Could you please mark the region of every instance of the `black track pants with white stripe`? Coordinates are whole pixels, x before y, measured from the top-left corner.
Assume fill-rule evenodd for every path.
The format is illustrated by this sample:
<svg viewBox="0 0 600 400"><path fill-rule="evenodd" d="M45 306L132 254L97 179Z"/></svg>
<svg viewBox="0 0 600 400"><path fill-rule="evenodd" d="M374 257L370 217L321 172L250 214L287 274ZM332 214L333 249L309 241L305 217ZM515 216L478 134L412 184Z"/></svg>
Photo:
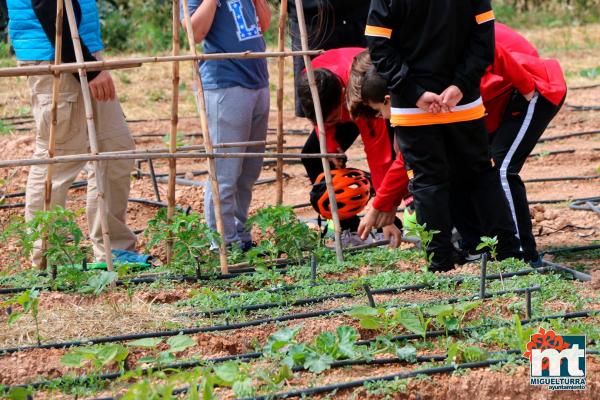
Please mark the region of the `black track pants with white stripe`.
<svg viewBox="0 0 600 400"><path fill-rule="evenodd" d="M508 106L501 125L491 138L491 153L499 173L503 191L508 202L513 222L526 260L536 260L538 256L535 239L532 232L532 226L526 190L525 186L519 174L525 162L549 124L561 108L562 104L556 106L542 96L537 93L529 103L520 93L515 92Z"/></svg>

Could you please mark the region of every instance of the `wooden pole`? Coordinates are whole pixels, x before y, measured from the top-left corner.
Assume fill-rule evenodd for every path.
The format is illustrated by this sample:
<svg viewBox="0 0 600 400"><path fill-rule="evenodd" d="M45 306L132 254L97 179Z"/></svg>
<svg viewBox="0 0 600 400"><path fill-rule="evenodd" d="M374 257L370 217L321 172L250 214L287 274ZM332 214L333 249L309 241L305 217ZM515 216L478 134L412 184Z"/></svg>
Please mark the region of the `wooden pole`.
<svg viewBox="0 0 600 400"><path fill-rule="evenodd" d="M107 217L108 211L105 199L106 175L106 164L98 160L94 164L97 186L97 191L98 211L100 216L104 250L106 258L107 270L111 272L113 268L112 257L112 251ZM87 75L85 69L80 69L79 74L84 103L91 154L97 156L99 153L98 143L94 121L92 103ZM77 62L81 64L84 60L77 25L71 0L65 0L66 10ZM110 285L114 285L114 282Z"/></svg>
<svg viewBox="0 0 600 400"><path fill-rule="evenodd" d="M257 158L276 159L280 158L287 159L345 158L345 155L341 153L314 153L310 154L296 153L217 153L191 152L187 153L178 152L174 154L167 152L158 152L141 153L133 152L121 152L90 154L61 156L57 156L52 159L45 158L41 159L37 158L10 160L0 161L0 168L7 168L37 165L44 165L74 162L87 162L131 159L136 160L159 159L188 159L243 158Z"/></svg>
<svg viewBox="0 0 600 400"><path fill-rule="evenodd" d="M173 61L172 68L172 92L170 137L169 150L174 155L177 151L178 110L179 96L179 61ZM167 217L170 222L174 216L175 208L175 197L177 170L175 158L169 160L168 200ZM173 0L172 3L172 56L178 56L180 49L179 33L180 19L180 13L179 0ZM169 237L166 244L167 256L167 262L171 263L172 253L173 239Z"/></svg>
<svg viewBox="0 0 600 400"><path fill-rule="evenodd" d="M151 63L160 63L178 61L191 61L233 59L249 59L272 58L310 55L315 57L323 52L320 50L307 51L267 52L216 53L212 54L178 55L180 56L157 56L135 57L127 59L107 60L91 61L87 62L65 63L58 65L49 64L45 65L12 67L0 68L0 77L32 76L39 75L51 75L55 72L69 73L74 73L81 69L88 71L94 71L118 69L133 68L140 67L144 64Z"/></svg>
<svg viewBox="0 0 600 400"><path fill-rule="evenodd" d="M51 107L51 123L49 135L48 154L48 158L53 158L55 154L56 144L57 112L58 100L60 92L60 73L55 72L53 78L52 104ZM55 50L54 65L61 65L62 57L62 48L63 14L64 4L63 0L57 0L57 6L55 26ZM49 164L47 168L45 185L44 204L43 210L47 211L51 209L52 191L53 165ZM48 246L47 239L47 235L43 234L41 247L42 249L42 259L39 268L44 271L47 267L47 258L46 254Z"/></svg>
<svg viewBox="0 0 600 400"><path fill-rule="evenodd" d="M284 137L284 121L283 116L284 88L284 80L285 58L281 56L278 60L278 76L277 99L277 153L283 153ZM285 52L285 27L287 23L288 9L288 0L282 0L280 6L279 26L278 37L278 52ZM276 171L277 185L276 204L279 205L283 204L283 172L284 164L283 159L277 159Z"/></svg>
<svg viewBox="0 0 600 400"><path fill-rule="evenodd" d="M343 262L344 258L341 243L341 226L338 212L338 208L334 190L332 183L332 178L328 159L324 158L322 159L325 178L335 232L334 238L335 242L335 248L338 262ZM313 68L311 62L310 56L305 55L304 59L306 67L306 72L313 100L319 133L319 141L321 153L326 153L327 149L326 142L326 133L320 100L317 87ZM302 50L308 50L308 38L304 15L302 0L295 0L297 14L302 46Z"/></svg>
<svg viewBox="0 0 600 400"><path fill-rule="evenodd" d="M227 253L225 243L225 231L222 217L219 185L216 174L216 162L214 158L208 158L208 168L215 214L217 230L221 237L219 251L221 270L223 274L229 274L228 267ZM212 140L209 133L203 87L199 72L199 64L197 59L192 60L193 87L194 95L198 112L200 116L201 130L203 135L204 145L209 153L213 153L213 149ZM187 0L182 0L185 23L190 51L191 55L197 55L196 45Z"/></svg>

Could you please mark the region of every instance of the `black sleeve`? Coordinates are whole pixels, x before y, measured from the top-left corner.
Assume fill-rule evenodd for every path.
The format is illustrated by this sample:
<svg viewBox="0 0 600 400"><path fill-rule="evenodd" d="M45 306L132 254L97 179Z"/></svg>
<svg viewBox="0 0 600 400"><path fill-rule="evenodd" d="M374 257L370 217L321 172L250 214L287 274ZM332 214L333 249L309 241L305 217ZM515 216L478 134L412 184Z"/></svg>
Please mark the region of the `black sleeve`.
<svg viewBox="0 0 600 400"><path fill-rule="evenodd" d="M55 46L56 24L56 0L32 0L33 9L46 35L53 46ZM66 11L66 6L63 12L62 55L62 63L76 62L76 58ZM82 40L81 43L84 61L97 61ZM72 0L73 7L78 27L81 21L81 9L78 0ZM99 71L87 71L88 80L91 81L101 72ZM79 76L76 72L74 75L79 81Z"/></svg>
<svg viewBox="0 0 600 400"><path fill-rule="evenodd" d="M453 83L464 93L472 92L480 86L481 79L485 72L486 68L494 62L495 39L494 20L494 14L489 0L471 0L472 6L474 13L471 24L471 31L466 51L465 57L463 62L457 66Z"/></svg>
<svg viewBox="0 0 600 400"><path fill-rule="evenodd" d="M425 91L425 90L410 79L408 66L405 61L404 57L397 51L392 42L393 29L396 27L397 21L402 21L404 17L403 13L403 9L400 2L391 0L372 0L367 23L366 32L367 40L371 59L379 74L387 80L389 91L400 95L411 103L416 104L418 100Z"/></svg>

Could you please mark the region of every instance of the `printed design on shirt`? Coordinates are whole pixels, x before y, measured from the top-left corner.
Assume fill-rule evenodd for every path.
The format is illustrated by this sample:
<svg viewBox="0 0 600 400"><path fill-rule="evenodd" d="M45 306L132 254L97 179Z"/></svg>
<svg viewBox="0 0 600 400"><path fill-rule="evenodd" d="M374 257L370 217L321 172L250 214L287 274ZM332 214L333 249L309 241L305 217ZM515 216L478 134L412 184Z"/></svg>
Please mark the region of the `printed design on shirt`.
<svg viewBox="0 0 600 400"><path fill-rule="evenodd" d="M237 27L237 34L239 41L244 41L261 37L262 35L260 29L257 24L253 24L249 26L244 16L243 11L243 6L240 0L229 0L228 3L228 7L232 14Z"/></svg>

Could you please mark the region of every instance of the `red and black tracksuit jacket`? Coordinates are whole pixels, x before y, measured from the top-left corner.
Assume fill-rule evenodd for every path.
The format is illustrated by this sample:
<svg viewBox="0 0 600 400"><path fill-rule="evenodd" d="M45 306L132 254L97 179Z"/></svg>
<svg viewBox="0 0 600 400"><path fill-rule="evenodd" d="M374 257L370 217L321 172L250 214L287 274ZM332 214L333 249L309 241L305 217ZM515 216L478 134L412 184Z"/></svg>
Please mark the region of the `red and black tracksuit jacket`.
<svg viewBox="0 0 600 400"><path fill-rule="evenodd" d="M393 149L385 119L381 118L360 118L353 120L345 106L343 106L341 123L352 122L357 126L363 142L373 185L377 195L374 201L374 208L383 211L391 211L408 193L408 178L402 155L398 153L393 159ZM351 67L355 57L366 49L360 48L343 48L326 51L311 62L314 69L323 68L329 70L339 78L343 88L347 87ZM340 147L336 139L336 127L334 126L326 130L327 152L336 153ZM342 98L342 105L346 104Z"/></svg>

